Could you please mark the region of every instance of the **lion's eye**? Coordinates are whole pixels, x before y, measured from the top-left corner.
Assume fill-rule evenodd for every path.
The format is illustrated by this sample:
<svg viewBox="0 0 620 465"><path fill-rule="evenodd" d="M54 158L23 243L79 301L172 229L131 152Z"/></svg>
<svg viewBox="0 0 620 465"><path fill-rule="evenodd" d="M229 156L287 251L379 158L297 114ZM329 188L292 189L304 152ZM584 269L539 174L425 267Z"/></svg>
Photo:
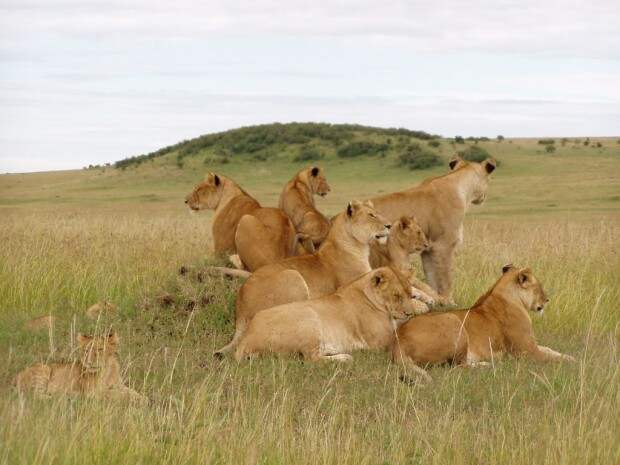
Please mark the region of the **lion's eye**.
<svg viewBox="0 0 620 465"><path fill-rule="evenodd" d="M377 217L375 214L371 213L368 215L372 218L376 219Z"/></svg>

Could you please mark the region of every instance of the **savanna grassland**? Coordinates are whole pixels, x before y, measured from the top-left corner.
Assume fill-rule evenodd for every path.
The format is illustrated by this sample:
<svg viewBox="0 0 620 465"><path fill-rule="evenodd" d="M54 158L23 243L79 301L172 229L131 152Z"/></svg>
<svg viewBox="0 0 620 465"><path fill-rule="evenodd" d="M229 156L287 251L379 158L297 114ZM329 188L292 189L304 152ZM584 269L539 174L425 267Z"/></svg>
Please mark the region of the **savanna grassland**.
<svg viewBox="0 0 620 465"><path fill-rule="evenodd" d="M408 170L396 161L412 136L354 133L350 136L389 146L378 153L349 157L338 156L337 144L319 138L310 142L319 161L293 161L309 141L260 148L245 156L213 144L184 150L182 146L125 167L0 176L0 359L0 462L8 464L149 464L153 463L314 464L612 464L620 462L620 144L614 139L556 141L554 152L532 139L476 142L501 162L493 176L485 205L472 207L466 220L464 244L457 257L455 299L462 307L472 304L497 278L504 263L531 266L552 299L543 316L532 318L539 343L575 356L579 362L543 365L525 360L496 360L490 368L466 369L443 367L430 369L433 384L412 386L401 382L386 353L356 353L351 364L305 363L297 359L270 358L239 364L230 359L216 361L210 354L231 337L234 295L240 283L200 272L204 264L223 262L209 253L211 212L189 215L182 199L208 170L231 176L265 205L275 205L282 186L300 168L314 162L324 166L333 191L317 204L328 215L341 211L349 200L400 189L447 171L446 162L451 154L476 143L454 144L442 138L432 150L443 164L421 170ZM121 336L120 357L125 381L151 399L149 406L84 398L19 396L10 383L17 372L33 362L74 357L77 332L106 331L111 325ZM118 312L93 322L83 314L88 305L106 298L118 305ZM53 330L30 332L24 328L25 321L43 314L57 317ZM427 138L417 142L427 148Z"/></svg>

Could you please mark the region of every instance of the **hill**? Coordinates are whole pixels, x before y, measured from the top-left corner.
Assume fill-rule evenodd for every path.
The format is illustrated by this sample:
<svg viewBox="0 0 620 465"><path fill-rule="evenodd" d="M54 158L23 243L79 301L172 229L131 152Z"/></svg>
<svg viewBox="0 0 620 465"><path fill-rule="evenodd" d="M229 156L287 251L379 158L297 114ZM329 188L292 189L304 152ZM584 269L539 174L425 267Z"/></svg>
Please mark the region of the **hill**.
<svg viewBox="0 0 620 465"><path fill-rule="evenodd" d="M150 153L126 158L116 162L114 166L122 169L164 157L182 167L186 157L202 158L207 163L227 163L232 157L259 161L280 158L302 161L314 160L337 156L344 158L351 158L364 155L374 155L385 156L390 152L403 151L408 144L417 141L427 141L440 138L436 135L402 128L382 128L350 124L308 123L277 123L243 127L223 132L204 135L169 146Z"/></svg>

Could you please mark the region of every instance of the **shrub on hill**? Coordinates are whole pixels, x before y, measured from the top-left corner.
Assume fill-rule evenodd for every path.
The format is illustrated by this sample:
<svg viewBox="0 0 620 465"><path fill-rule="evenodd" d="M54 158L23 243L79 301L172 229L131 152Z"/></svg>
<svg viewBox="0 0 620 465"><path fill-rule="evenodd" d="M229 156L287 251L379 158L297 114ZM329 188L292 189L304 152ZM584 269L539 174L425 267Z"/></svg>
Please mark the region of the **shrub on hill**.
<svg viewBox="0 0 620 465"><path fill-rule="evenodd" d="M468 148L458 152L458 155L465 160L477 162L481 162L490 157L489 152L485 149L477 145L473 145L468 147Z"/></svg>
<svg viewBox="0 0 620 465"><path fill-rule="evenodd" d="M454 142L459 144L463 144L465 143L465 139L461 136L458 136L458 135L454 137Z"/></svg>
<svg viewBox="0 0 620 465"><path fill-rule="evenodd" d="M500 142L504 140L506 138L502 135L498 135L496 138L498 142Z"/></svg>
<svg viewBox="0 0 620 465"><path fill-rule="evenodd" d="M389 147L387 144L379 144L367 141L355 141L357 142L352 142L338 149L337 155L342 158L352 158L370 154L371 156L385 153Z"/></svg>
<svg viewBox="0 0 620 465"><path fill-rule="evenodd" d="M546 145L545 150L548 153L554 153L556 151L556 147L553 145Z"/></svg>
<svg viewBox="0 0 620 465"><path fill-rule="evenodd" d="M556 142L555 141L554 139L540 139L539 141L538 139L538 144L541 145L552 145Z"/></svg>
<svg viewBox="0 0 620 465"><path fill-rule="evenodd" d="M321 153L319 149L313 146L305 145L300 148L298 154L294 157L293 161L297 162L308 161L313 161L321 159L325 156Z"/></svg>
<svg viewBox="0 0 620 465"><path fill-rule="evenodd" d="M425 169L442 164L440 158L433 152L423 147L418 143L413 143L408 146L404 152L399 155L398 159L401 166L405 166L412 170L419 169Z"/></svg>
<svg viewBox="0 0 620 465"><path fill-rule="evenodd" d="M439 147L441 144L442 143L438 140L430 140L428 143L429 146L435 148Z"/></svg>

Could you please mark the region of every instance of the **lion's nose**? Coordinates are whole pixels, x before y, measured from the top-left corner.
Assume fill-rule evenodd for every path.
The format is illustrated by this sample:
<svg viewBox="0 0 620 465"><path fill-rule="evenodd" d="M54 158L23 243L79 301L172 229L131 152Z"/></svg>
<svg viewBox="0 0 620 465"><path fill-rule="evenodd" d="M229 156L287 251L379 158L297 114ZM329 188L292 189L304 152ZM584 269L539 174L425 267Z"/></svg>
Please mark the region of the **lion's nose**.
<svg viewBox="0 0 620 465"><path fill-rule="evenodd" d="M391 224L385 224L385 226L384 224L385 228L389 230L390 228L391 230Z"/></svg>

